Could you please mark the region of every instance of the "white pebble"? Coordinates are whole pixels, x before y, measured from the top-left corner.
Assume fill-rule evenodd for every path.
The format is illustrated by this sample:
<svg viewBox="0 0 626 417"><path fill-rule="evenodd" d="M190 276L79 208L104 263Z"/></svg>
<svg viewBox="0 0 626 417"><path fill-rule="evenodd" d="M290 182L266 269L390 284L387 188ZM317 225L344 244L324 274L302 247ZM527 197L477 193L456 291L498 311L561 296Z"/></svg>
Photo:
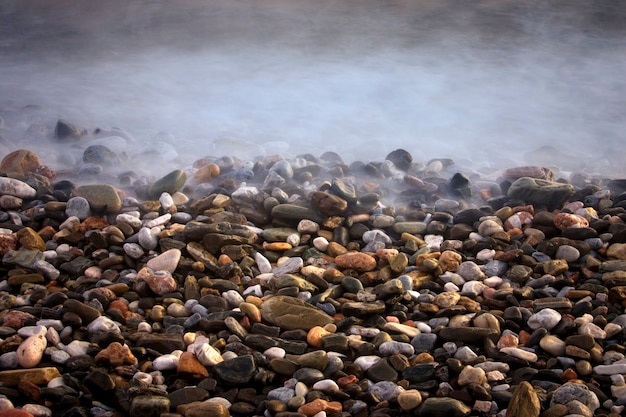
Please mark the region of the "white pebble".
<svg viewBox="0 0 626 417"><path fill-rule="evenodd" d="M358 366L364 371L366 371L377 363L381 360L381 357L372 355L367 355L365 356L361 356L354 360L354 364Z"/></svg>
<svg viewBox="0 0 626 417"><path fill-rule="evenodd" d="M269 359L280 358L284 358L286 353L286 352L283 348L277 347L271 347L266 350L262 353Z"/></svg>
<svg viewBox="0 0 626 417"><path fill-rule="evenodd" d="M476 258L481 261L488 261L493 259L496 253L495 250L491 249L483 249L477 253Z"/></svg>
<svg viewBox="0 0 626 417"><path fill-rule="evenodd" d="M74 340L67 345L63 347L63 350L67 352L70 356L78 356L87 354L88 348L90 347L90 343L86 341L82 341Z"/></svg>
<svg viewBox="0 0 626 417"><path fill-rule="evenodd" d="M47 385L48 388L56 388L61 387L66 385L64 381L63 377L58 377L50 380Z"/></svg>
<svg viewBox="0 0 626 417"><path fill-rule="evenodd" d="M507 347L500 349L500 352L521 359L526 360L529 362L535 362L538 360L538 356L534 353L520 348L510 347Z"/></svg>
<svg viewBox="0 0 626 417"><path fill-rule="evenodd" d="M0 398L0 410L9 409L15 408L13 404L7 397L3 396L1 397Z"/></svg>
<svg viewBox="0 0 626 417"><path fill-rule="evenodd" d="M459 292L459 287L454 284L455 283L449 282L444 285L444 290L447 292Z"/></svg>
<svg viewBox="0 0 626 417"><path fill-rule="evenodd" d="M224 359L219 351L212 346L208 343L204 343L198 344L197 341L194 345L194 352L196 356L201 363L206 366L211 366L224 361Z"/></svg>
<svg viewBox="0 0 626 417"><path fill-rule="evenodd" d="M116 216L116 224L127 224L131 226L134 230L138 230L142 226L142 222L139 216L139 212L134 212L138 215L133 215L129 213L121 213Z"/></svg>
<svg viewBox="0 0 626 417"><path fill-rule="evenodd" d="M52 410L49 408L45 406L39 404L35 404L29 403L30 404L25 404L22 408L22 410L26 411L37 417L51 417L52 415Z"/></svg>
<svg viewBox="0 0 626 417"><path fill-rule="evenodd" d="M324 379L315 383L312 388L315 390L318 390L327 393L338 392L339 388L338 384L334 381L330 379Z"/></svg>
<svg viewBox="0 0 626 417"><path fill-rule="evenodd" d="M159 198L159 201L164 212L168 212L171 208L175 206L175 203L173 197L169 193L165 192L163 192Z"/></svg>
<svg viewBox="0 0 626 417"><path fill-rule="evenodd" d="M112 320L105 316L100 316L94 320L87 326L87 330L90 334L94 334L98 332L110 332L118 334L121 332L117 324Z"/></svg>
<svg viewBox="0 0 626 417"><path fill-rule="evenodd" d="M151 220L146 221L144 224L145 228L151 229L157 227L166 225L171 219L171 214L167 213Z"/></svg>
<svg viewBox="0 0 626 417"><path fill-rule="evenodd" d="M483 281L484 284L491 288L496 288L500 286L504 280L500 277L496 276L491 276L493 277L489 277L484 280Z"/></svg>
<svg viewBox="0 0 626 417"><path fill-rule="evenodd" d="M71 356L70 354L63 350L56 350L52 352L50 356L52 361L55 363L60 364L64 364Z"/></svg>
<svg viewBox="0 0 626 417"><path fill-rule="evenodd" d="M140 322L137 327L137 331L142 332L151 333L153 329L152 330L152 326L148 323L144 321L145 322Z"/></svg>
<svg viewBox="0 0 626 417"><path fill-rule="evenodd" d="M144 249L139 244L135 243L125 243L123 246L124 253L133 259L138 259L144 256Z"/></svg>
<svg viewBox="0 0 626 417"><path fill-rule="evenodd" d="M316 237L313 241L313 246L318 250L322 252L326 251L329 245L329 243L327 239L323 237Z"/></svg>
<svg viewBox="0 0 626 417"><path fill-rule="evenodd" d="M24 338L31 337L29 336L36 335L44 335L48 332L45 326L37 325L35 326L28 326L22 327L17 330L18 335L19 335Z"/></svg>
<svg viewBox="0 0 626 417"><path fill-rule="evenodd" d="M229 290L222 293L222 297L233 307L239 307L239 305L245 301L239 292L235 290Z"/></svg>
<svg viewBox="0 0 626 417"><path fill-rule="evenodd" d="M178 362L178 357L173 354L165 354L155 358L152 364L153 369L161 371L162 370L172 370L177 368Z"/></svg>
<svg viewBox="0 0 626 417"><path fill-rule="evenodd" d="M46 334L46 338L49 344L53 346L55 346L59 344L61 340L61 339L57 330L53 327L49 327Z"/></svg>
<svg viewBox="0 0 626 417"><path fill-rule="evenodd" d="M271 272L272 268L270 261L264 256L259 252L256 252L254 256L259 272L263 274Z"/></svg>

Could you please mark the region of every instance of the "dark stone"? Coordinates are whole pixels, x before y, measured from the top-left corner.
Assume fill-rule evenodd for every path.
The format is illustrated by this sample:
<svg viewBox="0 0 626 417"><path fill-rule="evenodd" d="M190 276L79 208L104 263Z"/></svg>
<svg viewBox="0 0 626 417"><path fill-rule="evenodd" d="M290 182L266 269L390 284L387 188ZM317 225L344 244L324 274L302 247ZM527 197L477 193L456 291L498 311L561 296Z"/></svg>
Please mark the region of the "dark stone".
<svg viewBox="0 0 626 417"><path fill-rule="evenodd" d="M242 385L248 383L252 377L256 374L257 370L253 357L249 355L244 355L218 363L213 368L217 377L227 385Z"/></svg>
<svg viewBox="0 0 626 417"><path fill-rule="evenodd" d="M388 154L384 159L393 163L395 167L401 170L405 171L409 169L413 160L412 155L407 151L403 149L396 149Z"/></svg>
<svg viewBox="0 0 626 417"><path fill-rule="evenodd" d="M184 387L186 388L179 389L172 392L168 395L170 402L170 408L174 410L180 405L196 401L203 401L209 398L209 392L204 389L196 387Z"/></svg>

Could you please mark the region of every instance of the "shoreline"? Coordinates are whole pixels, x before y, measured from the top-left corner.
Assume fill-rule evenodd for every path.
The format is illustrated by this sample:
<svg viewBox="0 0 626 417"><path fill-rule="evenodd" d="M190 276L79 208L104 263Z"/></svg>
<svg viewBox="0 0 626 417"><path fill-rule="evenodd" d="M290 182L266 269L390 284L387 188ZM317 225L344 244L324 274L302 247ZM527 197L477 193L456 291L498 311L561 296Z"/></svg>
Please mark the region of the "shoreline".
<svg viewBox="0 0 626 417"><path fill-rule="evenodd" d="M451 158L414 163L412 153L400 148L375 161L344 163L341 155L331 152L287 158L276 155L247 160L228 157L206 158L201 154L192 164L159 177L143 174L133 156L107 148L107 140L78 147L88 131L67 122L55 126L55 146L79 154L73 169L56 172L46 153L23 150L2 156L0 184L2 270L6 279L1 281L0 409L16 407L31 415L174 416L218 415L287 417L433 415L467 416L620 415L626 404L625 314L626 296L626 180L572 172L567 176L541 165L510 166L492 177L462 170Z"/></svg>

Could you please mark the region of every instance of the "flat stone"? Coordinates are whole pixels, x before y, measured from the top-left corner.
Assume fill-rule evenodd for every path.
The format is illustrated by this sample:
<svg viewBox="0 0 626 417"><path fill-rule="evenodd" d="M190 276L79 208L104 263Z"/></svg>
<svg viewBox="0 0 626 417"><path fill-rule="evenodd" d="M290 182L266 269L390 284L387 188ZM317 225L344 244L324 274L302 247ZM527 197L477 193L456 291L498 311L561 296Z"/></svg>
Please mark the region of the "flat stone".
<svg viewBox="0 0 626 417"><path fill-rule="evenodd" d="M151 185L148 190L148 198L153 199L158 199L162 193L174 194L182 188L186 181L186 175L184 170L177 169L162 177Z"/></svg>
<svg viewBox="0 0 626 417"><path fill-rule="evenodd" d="M508 197L521 200L527 203L541 206L544 205L549 209L559 208L574 192L574 188L570 185L547 180L528 177L521 177L513 182L509 188L508 193Z"/></svg>
<svg viewBox="0 0 626 417"><path fill-rule="evenodd" d="M97 211L108 213L116 213L120 211L122 207L122 202L117 191L112 185L102 184L96 185L84 185L76 187L72 193L72 197L81 197L86 199L89 203L91 209Z"/></svg>
<svg viewBox="0 0 626 417"><path fill-rule="evenodd" d="M168 397L170 401L170 408L175 411L179 405L186 404L194 402L200 402L204 401L209 398L209 393L207 390L197 387L185 387L169 393Z"/></svg>
<svg viewBox="0 0 626 417"><path fill-rule="evenodd" d="M431 397L426 399L418 409L415 414L419 417L464 417L470 414L471 408L460 401L449 397Z"/></svg>
<svg viewBox="0 0 626 417"><path fill-rule="evenodd" d="M252 377L256 374L257 370L253 357L249 355L244 355L232 359L226 360L215 365L213 369L217 377L227 385L242 385L248 383Z"/></svg>
<svg viewBox="0 0 626 417"><path fill-rule="evenodd" d="M130 408L129 415L131 417L159 417L164 413L168 413L170 410L170 402L169 398L161 396L145 395L141 395L133 398Z"/></svg>
<svg viewBox="0 0 626 417"><path fill-rule="evenodd" d="M42 385L46 384L55 378L61 377L61 375L56 367L43 367L41 368L6 370L0 371L0 382L7 386L15 386L21 381L27 381L36 385Z"/></svg>
<svg viewBox="0 0 626 417"><path fill-rule="evenodd" d="M186 417L204 417L208 416L215 417L230 417L230 413L225 405L216 402L206 401L197 402L197 401L185 404L182 404L177 407L176 411Z"/></svg>
<svg viewBox="0 0 626 417"><path fill-rule="evenodd" d="M32 187L25 183L19 180L7 177L0 177L0 195L9 195L25 199L30 199L36 197L36 190Z"/></svg>
<svg viewBox="0 0 626 417"><path fill-rule="evenodd" d="M478 344L482 346L484 339L488 338L496 342L499 337L499 333L496 329L473 327L445 327L440 330L438 334L440 338L446 341L457 341L470 344Z"/></svg>
<svg viewBox="0 0 626 417"><path fill-rule="evenodd" d="M324 326L333 322L333 318L328 315L317 308L300 300L289 297L281 296L274 296L263 303L260 307L261 315L263 319L286 330L302 329L307 331L313 327L318 326Z"/></svg>

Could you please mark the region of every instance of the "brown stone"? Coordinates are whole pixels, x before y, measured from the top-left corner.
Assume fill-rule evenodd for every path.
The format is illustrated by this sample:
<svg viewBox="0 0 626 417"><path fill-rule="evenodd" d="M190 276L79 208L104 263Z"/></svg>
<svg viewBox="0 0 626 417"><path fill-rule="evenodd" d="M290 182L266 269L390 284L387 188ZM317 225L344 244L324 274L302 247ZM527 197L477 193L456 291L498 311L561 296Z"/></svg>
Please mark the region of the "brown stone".
<svg viewBox="0 0 626 417"><path fill-rule="evenodd" d="M342 406L340 402L334 401L327 401L321 398L317 398L312 401L298 408L298 412L304 414L309 417L311 417L322 411L326 411L328 415L328 413L340 413L342 410Z"/></svg>
<svg viewBox="0 0 626 417"><path fill-rule="evenodd" d="M365 253L357 252L349 252L344 254L336 256L335 259L335 264L340 268L349 269L353 269L360 272L365 272L374 270L376 267L376 259L370 255Z"/></svg>
<svg viewBox="0 0 626 417"><path fill-rule="evenodd" d="M193 182L196 184L206 183L217 177L220 173L220 169L218 165L211 163L201 167L194 173L193 178Z"/></svg>
<svg viewBox="0 0 626 417"><path fill-rule="evenodd" d="M21 174L26 173L34 173L42 164L40 159L33 151L21 149L10 153L4 157L0 163L0 172L9 173L17 173Z"/></svg>
<svg viewBox="0 0 626 417"><path fill-rule="evenodd" d="M39 234L29 227L25 227L17 232L16 236L22 248L29 249L38 250L42 252L45 251L45 243Z"/></svg>
<svg viewBox="0 0 626 417"><path fill-rule="evenodd" d="M507 417L539 417L541 410L541 405L537 394L530 383L526 381L522 381L516 388L512 396L507 409Z"/></svg>
<svg viewBox="0 0 626 417"><path fill-rule="evenodd" d="M209 416L214 417L230 417L230 414L228 410L224 405L214 402L203 401L203 402L198 401L180 405L176 408L176 412L183 415L185 417L205 417Z"/></svg>
<svg viewBox="0 0 626 417"><path fill-rule="evenodd" d="M459 266L462 262L462 257L459 253L449 250L445 250L447 251L442 252L439 258L439 265L443 272L449 271L454 272L458 271Z"/></svg>
<svg viewBox="0 0 626 417"><path fill-rule="evenodd" d="M200 379L208 377L209 375L207 368L198 360L192 352L183 352L180 357L178 362L177 369L177 374L190 377L194 379Z"/></svg>
<svg viewBox="0 0 626 417"><path fill-rule="evenodd" d="M589 227L589 222L585 218L576 214L570 213L558 213L554 219L554 224L559 230L563 230L570 227Z"/></svg>
<svg viewBox="0 0 626 417"><path fill-rule="evenodd" d="M131 365L137 365L137 360L128 347L122 345L118 342L112 342L108 347L100 351L95 357L95 363L105 363L112 366Z"/></svg>
<svg viewBox="0 0 626 417"><path fill-rule="evenodd" d="M347 210L348 205L347 201L342 198L332 194L320 191L315 191L311 196L311 206L315 209L326 215L330 216L334 216L339 215L343 213Z"/></svg>
<svg viewBox="0 0 626 417"><path fill-rule="evenodd" d="M61 376L58 369L55 367L42 367L44 368L21 369L0 371L0 382L7 386L15 386L22 380L30 382L37 385L41 385L46 384L53 379Z"/></svg>

